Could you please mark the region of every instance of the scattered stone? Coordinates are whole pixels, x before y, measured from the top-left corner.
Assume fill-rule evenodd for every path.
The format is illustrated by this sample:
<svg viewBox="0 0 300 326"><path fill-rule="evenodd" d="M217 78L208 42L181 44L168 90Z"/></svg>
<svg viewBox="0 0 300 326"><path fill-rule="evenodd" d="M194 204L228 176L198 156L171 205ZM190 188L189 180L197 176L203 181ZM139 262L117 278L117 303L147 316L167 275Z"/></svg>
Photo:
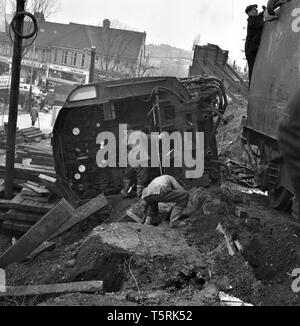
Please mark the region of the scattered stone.
<svg viewBox="0 0 300 326"><path fill-rule="evenodd" d="M74 267L76 263L76 260L74 259L72 259L68 261L67 260L66 265L68 267Z"/></svg>

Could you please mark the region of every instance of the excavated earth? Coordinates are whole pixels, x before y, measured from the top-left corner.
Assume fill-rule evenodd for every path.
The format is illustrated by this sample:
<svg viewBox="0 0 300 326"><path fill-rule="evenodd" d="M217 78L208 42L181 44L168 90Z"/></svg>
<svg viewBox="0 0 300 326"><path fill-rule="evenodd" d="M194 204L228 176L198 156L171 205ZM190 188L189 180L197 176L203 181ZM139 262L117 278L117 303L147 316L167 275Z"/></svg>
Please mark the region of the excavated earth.
<svg viewBox="0 0 300 326"><path fill-rule="evenodd" d="M104 293L90 294L79 293L65 295L20 299L12 301L2 300L0 304L65 305L161 305L184 306L221 305L218 292L222 291L254 305L300 305L300 295L292 291L291 287L293 280L292 271L300 266L300 223L288 216L268 208L267 196L255 194L246 194L229 185L207 189L202 188L191 190L189 206L195 210L188 220L188 226L181 229L170 229L165 219L157 226L145 226L129 220L112 219L108 211L101 215L92 217L58 239L56 249L44 253L29 261L7 267L8 283L12 285L59 283L94 280L102 280L104 284ZM234 255L230 256L224 236L215 230L220 223L232 241L238 241L243 248L241 252L234 247ZM237 205L248 212L248 216L243 218L235 216L234 212Z"/></svg>

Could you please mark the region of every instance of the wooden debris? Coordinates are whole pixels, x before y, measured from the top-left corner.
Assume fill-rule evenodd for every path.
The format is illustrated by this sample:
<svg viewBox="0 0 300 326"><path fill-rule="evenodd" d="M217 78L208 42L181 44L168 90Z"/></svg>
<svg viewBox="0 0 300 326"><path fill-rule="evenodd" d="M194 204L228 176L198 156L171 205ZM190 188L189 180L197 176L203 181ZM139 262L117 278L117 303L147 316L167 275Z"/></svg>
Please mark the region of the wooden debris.
<svg viewBox="0 0 300 326"><path fill-rule="evenodd" d="M56 178L50 177L46 175L42 174L41 174L37 177L39 177L40 181L42 184L43 185L55 194L60 197L62 197L61 191L57 182Z"/></svg>
<svg viewBox="0 0 300 326"><path fill-rule="evenodd" d="M42 213L46 213L54 207L57 202L57 199L55 199L51 202L42 203L32 200L28 199L24 199L21 195L22 194L17 194L12 200L0 199L0 208L3 208L20 210L24 211Z"/></svg>
<svg viewBox="0 0 300 326"><path fill-rule="evenodd" d="M240 218L246 219L248 216L247 210L246 212L242 207L238 207L238 205L235 209L235 215Z"/></svg>
<svg viewBox="0 0 300 326"><path fill-rule="evenodd" d="M103 281L88 281L84 282L63 283L53 284L46 284L23 286L5 286L5 292L0 292L0 297L16 297L23 296L21 297L30 296L37 296L49 294L62 294L78 292L86 293L90 293L101 292L103 289Z"/></svg>
<svg viewBox="0 0 300 326"><path fill-rule="evenodd" d="M32 160L31 161L30 165L34 165L49 166L54 167L54 159L52 149L52 147L43 147L43 148L30 145L20 144L22 145L17 146L16 155L17 153L17 158L21 163L24 158L29 158Z"/></svg>
<svg viewBox="0 0 300 326"><path fill-rule="evenodd" d="M240 299L233 296L229 295L224 292L220 291L219 293L219 297L221 305L222 306L253 306L252 304L246 303L241 300Z"/></svg>
<svg viewBox="0 0 300 326"><path fill-rule="evenodd" d="M55 178L56 176L56 172L55 174L54 168L48 168L41 166L32 166L24 165L16 163L14 169L14 175L15 179L28 181L28 180L36 182L40 182L38 177L40 174L44 174ZM0 178L4 178L5 172L5 163L0 163Z"/></svg>
<svg viewBox="0 0 300 326"><path fill-rule="evenodd" d="M240 242L237 240L235 241L234 242L234 243L238 251L242 253L244 249Z"/></svg>
<svg viewBox="0 0 300 326"><path fill-rule="evenodd" d="M226 243L229 255L234 256L235 253L233 247L231 238L227 235L221 224L222 223L219 223L216 229L219 232L224 235L224 236Z"/></svg>
<svg viewBox="0 0 300 326"><path fill-rule="evenodd" d="M55 232L59 229L62 224L66 221L74 214L75 210L65 199L63 199L51 210L36 224L26 233L18 240L16 244L7 250L0 258L0 268L6 268L10 264L14 262L19 262L26 258L29 254L45 241Z"/></svg>
<svg viewBox="0 0 300 326"><path fill-rule="evenodd" d="M2 223L2 228L7 230L11 230L19 232L25 233L32 228L32 224L30 223L23 222L17 221L13 221L7 220Z"/></svg>
<svg viewBox="0 0 300 326"><path fill-rule="evenodd" d="M49 250L53 249L56 245L56 243L54 242L49 242L45 241L26 258L28 259L32 259L39 255L40 254L48 250Z"/></svg>
<svg viewBox="0 0 300 326"><path fill-rule="evenodd" d="M38 185L40 184L36 185L35 185L29 182L25 182L27 183L24 183L23 187L27 188L31 191L34 192L39 195L44 195L46 196L50 194L50 191L44 186Z"/></svg>
<svg viewBox="0 0 300 326"><path fill-rule="evenodd" d="M88 217L94 213L101 209L109 203L104 195L105 194L101 194L96 197L88 202L77 209L76 210L70 219L69 219L63 224L60 227L49 239L50 240L56 237L69 229Z"/></svg>
<svg viewBox="0 0 300 326"><path fill-rule="evenodd" d="M30 212L11 209L5 213L5 215L4 220L13 220L35 223L39 221L43 216L43 214L39 213Z"/></svg>

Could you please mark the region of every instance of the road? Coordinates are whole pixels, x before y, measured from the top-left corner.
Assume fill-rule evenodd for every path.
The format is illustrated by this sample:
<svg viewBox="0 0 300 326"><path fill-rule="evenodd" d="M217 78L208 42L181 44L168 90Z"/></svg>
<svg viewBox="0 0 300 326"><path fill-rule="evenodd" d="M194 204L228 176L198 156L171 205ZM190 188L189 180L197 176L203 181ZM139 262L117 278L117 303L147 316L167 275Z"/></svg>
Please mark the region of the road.
<svg viewBox="0 0 300 326"><path fill-rule="evenodd" d="M51 110L49 113L40 112L39 115L40 127L41 131L45 133L49 133L52 132L51 120L52 112ZM31 127L31 119L29 113L20 110L18 114L17 122L17 126L19 129ZM3 106L0 105L1 118L1 126L2 126L4 122L8 122L8 114L7 110L3 115ZM38 121L35 126L38 127Z"/></svg>

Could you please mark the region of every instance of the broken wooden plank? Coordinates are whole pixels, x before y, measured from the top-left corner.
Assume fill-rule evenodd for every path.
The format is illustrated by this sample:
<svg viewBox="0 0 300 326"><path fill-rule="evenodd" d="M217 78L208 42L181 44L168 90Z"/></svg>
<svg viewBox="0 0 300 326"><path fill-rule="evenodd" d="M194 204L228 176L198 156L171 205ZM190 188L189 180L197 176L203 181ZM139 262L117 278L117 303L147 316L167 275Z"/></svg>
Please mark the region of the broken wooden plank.
<svg viewBox="0 0 300 326"><path fill-rule="evenodd" d="M10 264L14 262L20 262L25 258L42 243L45 241L55 232L75 213L75 209L64 199L63 199L36 224L16 242L16 244L5 252L0 258L0 268L6 268Z"/></svg>
<svg viewBox="0 0 300 326"><path fill-rule="evenodd" d="M6 220L15 220L20 221L31 222L35 223L39 221L42 217L43 215L44 214L31 212L31 213L24 211L22 211L11 209L5 214L7 215L3 218Z"/></svg>
<svg viewBox="0 0 300 326"><path fill-rule="evenodd" d="M22 222L18 221L10 220L5 220L2 224L2 228L8 230L20 232L25 233L30 229L32 228L33 224L31 223L27 223L23 221Z"/></svg>
<svg viewBox="0 0 300 326"><path fill-rule="evenodd" d="M40 173L39 178L42 184L52 192L57 195L57 196L62 197L62 194L58 183L56 179Z"/></svg>
<svg viewBox="0 0 300 326"><path fill-rule="evenodd" d="M232 240L231 239L227 234L221 224L222 223L219 223L216 229L219 232L224 236L226 243L229 255L234 256L235 252L233 248Z"/></svg>
<svg viewBox="0 0 300 326"><path fill-rule="evenodd" d="M39 193L33 191L28 188L24 188L21 190L21 194L22 196L24 195L34 197L44 197L48 198L51 194L48 189L47 191L48 192L44 194L46 195L41 194L37 194Z"/></svg>
<svg viewBox="0 0 300 326"><path fill-rule="evenodd" d="M0 208L13 209L31 212L42 213L46 213L54 207L57 201L57 198L55 201L47 203L43 203L43 205L42 205L38 202L31 200L22 198L21 194L17 194L12 200L0 199Z"/></svg>
<svg viewBox="0 0 300 326"><path fill-rule="evenodd" d="M16 296L14 297L25 296L37 296L51 294L62 294L78 292L85 293L90 293L101 292L103 289L103 281L86 281L82 282L61 283L53 284L42 284L38 285L18 286L5 286L5 292L0 292L0 297L9 297Z"/></svg>
<svg viewBox="0 0 300 326"><path fill-rule="evenodd" d="M101 209L109 203L103 193L99 195L85 204L81 206L77 209L76 210L73 216L63 224L62 223L61 227L48 239L51 240L61 234L88 217L94 213Z"/></svg>
<svg viewBox="0 0 300 326"><path fill-rule="evenodd" d="M50 175L48 176L56 177L56 174L53 167L46 168L46 167L28 165L24 165L16 163L14 169L14 178L16 179L36 181L38 182L39 180L38 175L41 174ZM5 165L4 163L0 163L0 178L3 178L5 174Z"/></svg>
<svg viewBox="0 0 300 326"><path fill-rule="evenodd" d="M31 200L36 203L37 202L44 203L48 203L51 197L51 195L47 196L48 197L44 196L39 196L33 195L35 196L25 194L22 192L21 191L21 195L24 199L29 200Z"/></svg>
<svg viewBox="0 0 300 326"><path fill-rule="evenodd" d="M28 256L27 259L32 259L36 257L40 254L48 250L49 250L53 249L56 245L56 243L54 242L49 242L45 241Z"/></svg>

